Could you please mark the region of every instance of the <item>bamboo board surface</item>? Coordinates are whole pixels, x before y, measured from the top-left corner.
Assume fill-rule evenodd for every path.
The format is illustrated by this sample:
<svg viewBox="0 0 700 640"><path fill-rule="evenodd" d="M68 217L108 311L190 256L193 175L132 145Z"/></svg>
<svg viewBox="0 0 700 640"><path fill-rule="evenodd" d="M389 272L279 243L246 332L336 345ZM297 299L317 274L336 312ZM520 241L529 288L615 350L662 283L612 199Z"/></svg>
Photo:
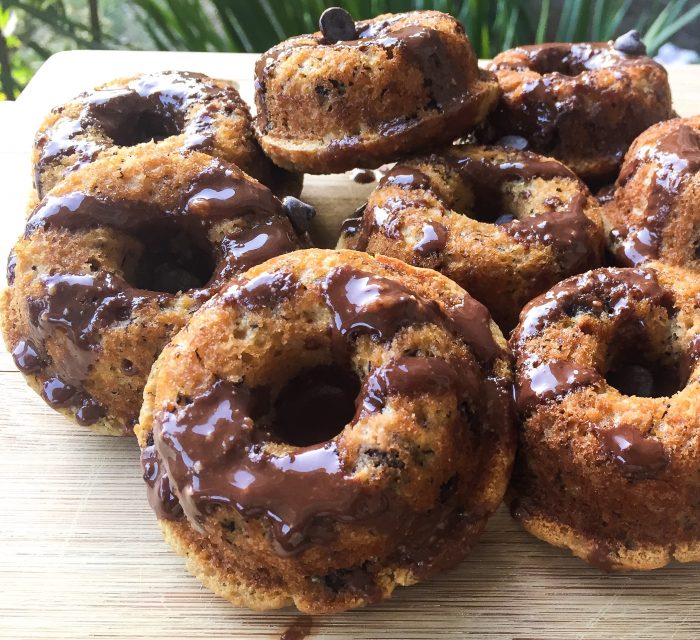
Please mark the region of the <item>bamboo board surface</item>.
<svg viewBox="0 0 700 640"><path fill-rule="evenodd" d="M53 413L24 383L3 346L0 350L0 389L5 398L0 425L0 639L97 638L278 638L299 616L294 610L260 613L234 608L201 587L164 543L145 496L136 441L95 436ZM364 610L313 619L310 639L435 639L459 638L568 639L696 639L700 637L700 565L674 565L654 573L604 576L568 554L529 537L502 509L492 520L480 544L462 565L422 585L397 591L393 600ZM164 69L192 70L238 81L244 98L251 101L253 56L242 54L83 52L61 53L49 59L15 103L0 103L0 124L4 143L0 149L3 200L0 245L2 260L22 230L25 205L30 186L29 158L33 133L49 108L100 82L141 71ZM315 237L328 246L332 244L342 219L362 203L373 185L357 185L346 175L307 177L303 196L320 211ZM700 66L669 69L676 110L682 115L700 114Z"/></svg>

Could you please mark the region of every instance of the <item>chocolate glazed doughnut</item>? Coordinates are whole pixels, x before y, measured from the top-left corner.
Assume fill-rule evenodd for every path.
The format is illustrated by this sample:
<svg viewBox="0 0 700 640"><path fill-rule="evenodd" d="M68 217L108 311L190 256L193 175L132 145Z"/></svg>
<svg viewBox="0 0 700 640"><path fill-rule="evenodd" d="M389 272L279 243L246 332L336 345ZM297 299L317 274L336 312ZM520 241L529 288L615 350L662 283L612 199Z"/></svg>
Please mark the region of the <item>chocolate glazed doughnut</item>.
<svg viewBox="0 0 700 640"><path fill-rule="evenodd" d="M275 258L237 278L197 313L161 354L151 373L137 430L150 500L167 541L187 560L188 568L208 587L235 604L263 610L292 604L307 612L337 612L388 598L397 585L409 585L462 560L499 504L509 476L515 441L512 421L510 362L504 339L484 308L444 276L387 258L373 258L363 253L306 250Z"/></svg>
<svg viewBox="0 0 700 640"><path fill-rule="evenodd" d="M652 262L648 268L600 269L560 283L525 307L511 341L516 360L516 399L522 419L519 454L508 498L513 514L529 532L549 543L564 547L604 571L657 569L674 559L685 562L700 560L700 283L693 272Z"/></svg>
<svg viewBox="0 0 700 640"><path fill-rule="evenodd" d="M598 207L585 185L565 166L554 160L526 152L468 145L450 147L441 153L401 162L382 179L361 214L344 222L338 246L392 256L414 265L436 269L461 285L486 306L504 331L513 327L524 304L562 278L601 265L603 250L603 236Z"/></svg>
<svg viewBox="0 0 700 640"><path fill-rule="evenodd" d="M676 119L655 125L646 131L635 140L626 157L611 200L603 206L602 213L606 229L609 249L616 263L625 266L635 266L650 260L656 260L700 271L700 115L692 118Z"/></svg>
<svg viewBox="0 0 700 640"><path fill-rule="evenodd" d="M488 67L496 73L502 93L498 106L489 119L483 141L493 142L504 136L516 135L524 137L533 151L557 158L590 184L606 184L614 180L627 148L640 133L657 122L673 117L670 89L665 69L645 55L644 47L630 48L617 43L555 43L518 47L497 55Z"/></svg>
<svg viewBox="0 0 700 640"><path fill-rule="evenodd" d="M33 155L35 187L40 198L60 181L65 175L92 161L105 151L120 147L133 147L144 143L157 144L164 139L179 144L182 152L199 151L233 163L280 195L299 195L303 178L276 167L262 152L253 136L250 112L232 82L213 79L199 73L167 71L142 74L128 78L114 80L82 94L65 104L55 108L44 121L36 135Z"/></svg>
<svg viewBox="0 0 700 640"><path fill-rule="evenodd" d="M436 11L418 11L393 15L389 14L355 24L347 13L343 28L292 38L277 45L261 56L256 67L256 133L263 149L279 165L292 170L319 173L339 172L359 166L373 168L407 153L445 144L466 133L483 120L497 100L498 88L493 74L481 70L462 25L450 16Z"/></svg>
<svg viewBox="0 0 700 640"><path fill-rule="evenodd" d="M128 148L105 156L67 177L41 201L28 219L24 236L16 244L8 264L8 288L2 294L3 336L21 373L50 406L98 432L113 435L130 434L138 415L144 385L152 363L169 338L181 328L192 312L231 276L280 253L308 246L307 233L294 229L282 204L269 190L233 166L198 152L183 158L176 143L169 149L166 143L132 154Z"/></svg>

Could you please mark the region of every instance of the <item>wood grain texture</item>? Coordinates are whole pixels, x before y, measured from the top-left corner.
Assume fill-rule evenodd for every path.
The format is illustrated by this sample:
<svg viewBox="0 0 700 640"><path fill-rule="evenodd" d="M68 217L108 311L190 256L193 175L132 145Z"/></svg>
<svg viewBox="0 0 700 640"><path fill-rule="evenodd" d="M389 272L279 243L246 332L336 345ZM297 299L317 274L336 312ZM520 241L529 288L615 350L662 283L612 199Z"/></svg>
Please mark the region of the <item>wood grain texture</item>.
<svg viewBox="0 0 700 640"><path fill-rule="evenodd" d="M202 588L164 544L145 498L135 441L94 436L50 411L26 386L3 347L0 353L0 388L7 401L0 417L0 586L0 638L277 638L297 616L290 610L260 614L234 608ZM700 638L700 565L677 565L647 574L605 576L562 551L550 547L525 534L503 509L492 520L482 541L466 563L424 585L398 591L395 599L370 609L314 619L311 638L447 639L452 638L583 639ZM45 64L16 103L0 103L0 117L4 144L0 152L4 192L0 255L5 256L21 230L29 186L29 155L32 135L46 110L96 83L139 71L171 68L186 69L236 79L246 100L252 97L252 66L255 56L222 54L103 52L71 52L56 55ZM373 185L357 185L346 175L307 178L303 196L320 210L316 233L323 244L332 245L341 220L362 202ZM700 68L681 67L670 69L676 109L682 116L700 111Z"/></svg>

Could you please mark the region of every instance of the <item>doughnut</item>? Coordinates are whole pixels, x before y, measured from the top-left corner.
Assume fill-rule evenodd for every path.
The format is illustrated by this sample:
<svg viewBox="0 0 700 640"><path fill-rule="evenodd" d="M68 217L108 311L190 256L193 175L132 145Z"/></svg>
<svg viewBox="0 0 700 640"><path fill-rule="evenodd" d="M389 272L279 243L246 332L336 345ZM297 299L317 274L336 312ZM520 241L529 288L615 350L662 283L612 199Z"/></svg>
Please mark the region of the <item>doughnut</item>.
<svg viewBox="0 0 700 640"><path fill-rule="evenodd" d="M645 570L661 567L674 559L684 562L700 560L700 281L692 271L656 262L637 268L602 268L565 280L528 304L511 339L516 371L515 396L521 417L520 446L508 499L513 514L531 534L568 550L604 571Z"/></svg>
<svg viewBox="0 0 700 640"><path fill-rule="evenodd" d="M579 176L590 183L602 184L614 181L627 148L638 135L655 123L673 117L670 89L665 69L644 54L645 48L626 47L622 41L614 43L553 43L517 47L496 56L488 67L496 74L502 93L498 106L490 116L482 140L492 143L503 136L516 135L526 139L529 150L556 158L568 166Z"/></svg>
<svg viewBox="0 0 700 640"><path fill-rule="evenodd" d="M480 70L464 28L456 19L437 11L418 11L393 15L388 14L355 23L343 9L332 8L343 28L329 29L326 19L320 22L325 31L291 38L277 45L262 55L256 64L256 133L262 147L275 163L290 170L317 173L341 172L356 167L375 168L404 154L448 143L464 134L484 119L497 100L498 89L494 74Z"/></svg>
<svg viewBox="0 0 700 640"><path fill-rule="evenodd" d="M254 137L250 112L232 82L212 79L202 74L182 71L167 71L154 73L146 73L105 83L52 110L36 134L33 153L34 183L40 198L66 175L93 161L102 153L123 147L139 147L132 152L138 153L144 143L150 145L176 140L183 152L200 151L234 164L270 188L278 195L299 195L301 188L301 176L291 174L277 167L263 154Z"/></svg>
<svg viewBox="0 0 700 640"><path fill-rule="evenodd" d="M700 144L700 115L690 118L679 118L657 124L646 131L635 140L626 157L611 198L601 209L603 217L609 249L615 263L623 267L636 266L651 260L657 260L670 264L700 270Z"/></svg>
<svg viewBox="0 0 700 640"><path fill-rule="evenodd" d="M4 338L18 368L51 407L99 433L119 435L133 433L148 372L158 353L199 305L221 287L225 279L276 254L308 246L307 233L294 231L293 218L269 190L233 165L196 151L182 157L178 144L163 143L132 154L131 149L118 150L69 175L45 196L29 216L24 235L15 245L8 264L8 286L0 300ZM298 211L301 203L292 198L293 210Z"/></svg>
<svg viewBox="0 0 700 640"><path fill-rule="evenodd" d="M264 610L293 604L304 612L340 611L387 599L397 585L410 585L462 560L499 504L507 484L515 446L509 353L504 338L483 307L454 283L434 271L418 269L392 259L355 252L308 249L275 258L240 275L199 310L161 353L149 376L137 431L149 496L167 542L186 559L188 569L217 594L238 605Z"/></svg>
<svg viewBox="0 0 700 640"><path fill-rule="evenodd" d="M598 207L585 185L566 167L557 161L524 151L466 145L454 145L442 152L401 162L384 176L359 215L344 222L338 246L392 256L417 266L436 269L458 283L487 307L501 329L510 329L517 323L518 313L529 300L563 278L601 265L604 242Z"/></svg>

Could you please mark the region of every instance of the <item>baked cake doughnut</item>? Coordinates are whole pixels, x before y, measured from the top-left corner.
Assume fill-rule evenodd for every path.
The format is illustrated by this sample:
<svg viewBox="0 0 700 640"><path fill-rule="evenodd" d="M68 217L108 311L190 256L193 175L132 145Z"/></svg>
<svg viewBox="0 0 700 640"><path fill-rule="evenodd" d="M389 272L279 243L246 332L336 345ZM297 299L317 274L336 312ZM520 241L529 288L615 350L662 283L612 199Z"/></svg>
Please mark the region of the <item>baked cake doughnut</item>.
<svg viewBox="0 0 700 640"><path fill-rule="evenodd" d="M256 66L256 132L263 149L278 165L293 170L314 173L340 172L359 166L373 168L407 153L451 142L481 122L497 100L498 90L494 75L478 69L476 57L461 24L449 15L434 11L419 11L379 17L355 23L343 9L332 8L334 28L329 27L328 11L320 26L326 31L285 40L262 55Z"/></svg>
<svg viewBox="0 0 700 640"><path fill-rule="evenodd" d="M277 168L262 152L254 138L250 113L232 82L213 79L199 73L167 71L140 75L111 81L78 96L64 105L57 107L47 116L36 135L33 156L35 185L40 198L60 181L65 175L90 162L106 150L168 140L176 139L183 152L200 151L235 164L280 195L300 195L302 177Z"/></svg>
<svg viewBox="0 0 700 640"><path fill-rule="evenodd" d="M512 512L531 534L565 548L603 570L651 569L663 566L674 558L680 561L700 560L700 283L695 273L653 262L649 268L599 269L564 281L526 306L510 342L516 357L516 397L522 420L519 454L509 495Z"/></svg>
<svg viewBox="0 0 700 640"><path fill-rule="evenodd" d="M636 139L626 157L612 197L602 209L609 247L615 261L622 266L633 266L655 259L668 263L700 270L700 153L700 115L690 118L679 118L653 126Z"/></svg>
<svg viewBox="0 0 700 640"><path fill-rule="evenodd" d="M563 278L601 264L604 243L598 207L585 185L566 167L555 160L518 150L456 144L440 153L403 162L386 174L370 197L361 217L344 222L339 246L392 256L414 265L436 269L458 283L486 306L503 329L511 329L517 322L518 314L526 302Z"/></svg>
<svg viewBox="0 0 700 640"><path fill-rule="evenodd" d="M497 55L489 66L497 75L502 92L498 106L489 118L485 140L492 142L505 135L520 135L528 141L530 150L557 158L585 180L600 184L614 180L626 150L637 135L656 122L674 117L666 69L645 55L643 44L639 48L629 47L629 36L614 43L555 43L518 47Z"/></svg>
<svg viewBox="0 0 700 640"><path fill-rule="evenodd" d="M409 585L462 560L499 504L508 481L514 449L510 362L504 339L484 308L446 277L387 258L346 251L305 250L275 258L244 273L198 311L160 355L149 377L137 430L150 498L167 541L187 560L188 567L209 589L236 604L264 610L293 604L307 612L337 612L388 598L397 585Z"/></svg>
<svg viewBox="0 0 700 640"><path fill-rule="evenodd" d="M6 344L29 383L53 408L100 433L116 435L130 433L139 413L144 383L154 359L171 336L180 329L192 312L232 275L277 254L309 245L305 234L295 232L284 208L269 190L232 165L195 151L183 158L177 144L161 144L132 154L129 148L101 156L90 165L70 174L42 200L29 218L24 236L17 242L10 259L9 288L4 291L0 307ZM295 198L291 209L299 209Z"/></svg>

